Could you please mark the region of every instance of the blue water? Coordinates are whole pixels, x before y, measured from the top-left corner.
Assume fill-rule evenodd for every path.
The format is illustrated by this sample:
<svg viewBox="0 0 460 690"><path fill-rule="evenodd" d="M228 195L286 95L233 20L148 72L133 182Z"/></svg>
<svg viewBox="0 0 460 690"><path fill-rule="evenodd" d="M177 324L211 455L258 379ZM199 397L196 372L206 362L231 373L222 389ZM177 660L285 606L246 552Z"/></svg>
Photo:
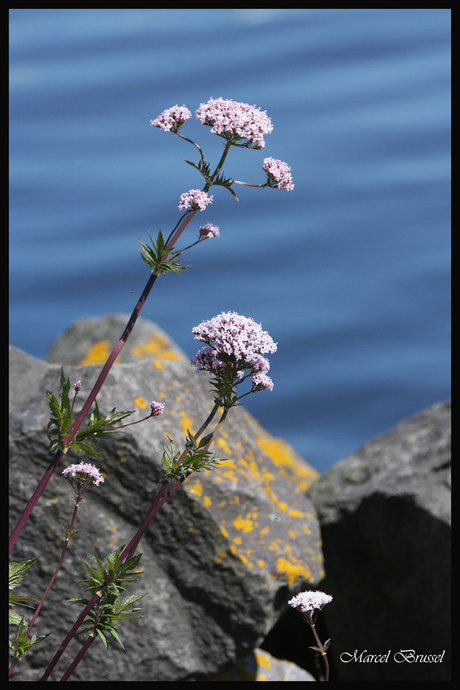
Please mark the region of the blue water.
<svg viewBox="0 0 460 690"><path fill-rule="evenodd" d="M223 169L228 176L257 184L266 181L261 166L266 155L284 160L293 168L294 192L237 186L239 204L224 188L213 188L214 204L193 219L183 238L187 244L194 241L198 225L208 221L220 227L221 236L190 250L191 269L182 275L159 279L142 313L165 329L191 357L198 349L190 328L222 311L231 310L255 318L278 343L278 352L270 357L274 390L247 397L244 404L272 434L286 438L320 472L406 417L450 395L450 9L10 9L10 343L42 358L57 335L79 316L131 312L149 274L137 251L137 239L172 229L179 217L179 194L202 185L202 177L181 158L197 160L194 147L148 124L167 107L186 104L192 112L207 99L220 96L257 105L269 114L275 127L262 152L233 148ZM206 159L218 163L223 142L193 117L182 131L202 146Z"/></svg>

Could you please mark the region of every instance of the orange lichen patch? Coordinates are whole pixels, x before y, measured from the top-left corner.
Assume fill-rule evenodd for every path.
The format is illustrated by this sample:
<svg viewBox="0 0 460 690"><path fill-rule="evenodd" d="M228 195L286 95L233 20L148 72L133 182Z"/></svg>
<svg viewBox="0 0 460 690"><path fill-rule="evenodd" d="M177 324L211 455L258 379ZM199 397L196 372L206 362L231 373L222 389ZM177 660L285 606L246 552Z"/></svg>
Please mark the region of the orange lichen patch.
<svg viewBox="0 0 460 690"><path fill-rule="evenodd" d="M231 455L232 453L225 439L221 436L217 438L216 444L217 448L221 449L227 456Z"/></svg>
<svg viewBox="0 0 460 690"><path fill-rule="evenodd" d="M203 488L201 482L197 479L195 479L195 482L191 485L189 490L197 497L201 497L203 492Z"/></svg>
<svg viewBox="0 0 460 690"><path fill-rule="evenodd" d="M185 411L180 411L181 420L180 423L184 434L185 436L190 429L190 433L194 433L194 431L192 425L192 420L187 414Z"/></svg>
<svg viewBox="0 0 460 690"><path fill-rule="evenodd" d="M203 498L203 504L206 509L212 505L212 501L210 497L206 495Z"/></svg>
<svg viewBox="0 0 460 690"><path fill-rule="evenodd" d="M138 396L134 398L134 401L135 405L136 405L142 409L146 409L148 405L147 401L145 401L145 399L140 396Z"/></svg>
<svg viewBox="0 0 460 690"><path fill-rule="evenodd" d="M270 662L270 658L268 654L257 650L254 653L256 660L258 666L265 669L269 670L271 666Z"/></svg>
<svg viewBox="0 0 460 690"><path fill-rule="evenodd" d="M168 339L161 335L157 334L151 336L146 342L131 347L130 351L132 355L138 358L142 358L151 355L155 358L161 360L179 360L183 358L170 347L170 343Z"/></svg>
<svg viewBox="0 0 460 690"><path fill-rule="evenodd" d="M300 493L305 492L319 476L318 472L307 464L300 461L289 444L285 441L281 439L264 436L256 436L256 442L260 449L266 453L280 471L280 474L295 480L296 485L295 492Z"/></svg>
<svg viewBox="0 0 460 690"><path fill-rule="evenodd" d="M282 557L278 557L276 564L278 572L285 576L290 586L299 578L301 577L310 581L313 581L310 569L307 564L301 564L294 558L292 556L290 561Z"/></svg>
<svg viewBox="0 0 460 690"><path fill-rule="evenodd" d="M244 518L241 516L237 516L233 521L233 525L235 529L243 531L244 533L251 532L254 528L254 524L253 520Z"/></svg>
<svg viewBox="0 0 460 690"><path fill-rule="evenodd" d="M308 515L310 517L312 516L308 514L306 514L298 510L290 510L289 509L288 514L290 517L298 517L300 518L306 516L304 515Z"/></svg>
<svg viewBox="0 0 460 690"><path fill-rule="evenodd" d="M229 536L228 532L227 531L223 525L219 525L221 526L219 528L221 533L224 538L228 538Z"/></svg>
<svg viewBox="0 0 460 690"><path fill-rule="evenodd" d="M253 566L253 565L248 559L246 555L242 553L241 553L237 555L243 563L249 568L252 568Z"/></svg>
<svg viewBox="0 0 460 690"><path fill-rule="evenodd" d="M80 361L79 365L82 366L93 364L98 364L105 363L109 356L111 352L111 346L109 340L104 340L93 343L89 348L86 353L85 357Z"/></svg>

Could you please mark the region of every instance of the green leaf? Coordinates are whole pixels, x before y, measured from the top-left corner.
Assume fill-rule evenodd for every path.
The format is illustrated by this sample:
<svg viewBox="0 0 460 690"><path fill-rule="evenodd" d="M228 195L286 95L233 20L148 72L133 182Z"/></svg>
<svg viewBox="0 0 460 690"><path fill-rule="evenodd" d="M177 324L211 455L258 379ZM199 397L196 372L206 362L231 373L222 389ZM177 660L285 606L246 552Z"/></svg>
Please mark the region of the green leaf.
<svg viewBox="0 0 460 690"><path fill-rule="evenodd" d="M18 561L11 561L9 564L9 590L13 589L18 586L36 559L35 557L29 559Z"/></svg>
<svg viewBox="0 0 460 690"><path fill-rule="evenodd" d="M197 164L191 161L189 161L185 159L183 159L186 163L190 165L196 169L202 174L206 181L207 182L209 178L210 172L210 164L203 160L202 160Z"/></svg>
<svg viewBox="0 0 460 690"><path fill-rule="evenodd" d="M13 641L9 640L9 646L14 652L16 659L21 660L22 656L33 646L37 644L48 636L50 633L38 637L34 633L31 638L28 637L27 632L22 633L25 622L23 618L19 622L17 630Z"/></svg>
<svg viewBox="0 0 460 690"><path fill-rule="evenodd" d="M46 391L46 395L51 413L51 418L48 424L48 429L52 426L57 427L49 433L50 442L48 450L54 450L58 448L66 452L67 450L64 442L66 433L71 425L71 404L69 399L70 381L64 374L63 368L61 368L60 391L59 398L59 402L51 391ZM57 434L58 440L54 440L50 437Z"/></svg>
<svg viewBox="0 0 460 690"><path fill-rule="evenodd" d="M173 248L166 250L166 245L160 229L156 244L148 232L153 247L150 247L139 239L138 240L143 250L139 250L142 258L153 270L156 275L164 275L169 272L179 273L180 271L188 269L178 261L174 260ZM179 256L177 252L175 256Z"/></svg>
<svg viewBox="0 0 460 690"><path fill-rule="evenodd" d="M96 451L93 447L86 443L74 441L72 441L70 445L77 453L83 450L89 455L98 459L101 459L103 456Z"/></svg>
<svg viewBox="0 0 460 690"><path fill-rule="evenodd" d="M97 556L89 555L90 560L98 566L97 571L81 559L86 571L95 576L82 581L87 583L91 586L97 582L97 591L103 588L99 600L91 610L84 623L84 632L92 634L96 632L107 648L109 644L109 635L116 639L123 648L116 626L118 621L135 618L137 613L142 610L131 606L146 594L131 595L122 600L119 597L119 592L125 589L124 584L132 580L138 573L133 572L142 558L142 554L136 555L124 562L120 563L120 554L124 547L124 545L106 557L106 567ZM69 603L87 603L87 599L79 598L69 599ZM100 581L104 581L102 587Z"/></svg>

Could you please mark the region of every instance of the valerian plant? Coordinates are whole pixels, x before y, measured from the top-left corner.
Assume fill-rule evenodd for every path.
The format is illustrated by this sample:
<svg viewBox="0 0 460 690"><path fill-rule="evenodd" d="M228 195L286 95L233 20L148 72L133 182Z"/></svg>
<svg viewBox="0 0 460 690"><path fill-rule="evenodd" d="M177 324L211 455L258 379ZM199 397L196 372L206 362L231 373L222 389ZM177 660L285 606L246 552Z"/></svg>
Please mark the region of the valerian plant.
<svg viewBox="0 0 460 690"><path fill-rule="evenodd" d="M114 424L131 415L133 411L123 412L117 412L115 407L105 416L101 416L97 400L94 401L95 408L91 415L86 429L79 432L66 445L66 441L73 421L72 415L73 407L70 402L69 394L70 388L70 379L65 377L63 369L61 369L61 376L59 400L48 390L46 394L51 412L51 418L48 424L48 429L54 426L49 433L49 450L54 451L58 449L65 453L71 448L78 453L83 450L88 454L101 460L102 456L89 443L97 445L97 440L105 434L112 433L120 428L109 428ZM75 391L74 401L80 389Z"/></svg>
<svg viewBox="0 0 460 690"><path fill-rule="evenodd" d="M48 425L50 442L49 447L54 456L28 503L10 538L10 552L62 457L71 449L97 458L101 457L95 447L102 436L161 415L165 404L152 401L150 414L142 420L113 426L132 414L113 409L105 415L101 413L96 399L112 366L131 334L141 311L157 278L171 272L178 274L188 268L181 258L183 252L208 239L219 237L219 228L209 222L199 226L197 240L177 250L177 242L196 213L205 211L214 201L209 191L214 186L223 186L238 200L234 186L267 187L290 191L294 188L289 166L283 161L269 157L264 159L262 167L266 181L258 184L234 180L223 173L223 166L231 147L261 150L265 145L265 138L274 128L265 111L248 104L221 98L211 98L196 110L198 120L224 141L224 149L216 166L205 160L201 146L182 134L181 129L192 114L186 106L174 106L165 110L149 124L175 135L193 145L199 154L198 162L183 159L205 179L203 189L195 188L181 194L178 207L183 213L167 236L160 229L155 239L148 233L150 244L139 240L141 257L151 270L148 280L124 330L108 358L81 409L74 414L75 402L82 383L76 381L71 401L70 382L61 369L59 398L49 391L45 392L52 416ZM89 555L93 565L82 561L88 576L83 582L89 591L88 597L74 597L69 602L82 605L83 609L40 680L47 680L67 646L81 626L89 636L61 680L67 680L97 635L107 647L110 636L121 642L117 627L119 622L140 612L134 605L144 594L136 594L121 598L126 583L132 581L141 557L135 553L145 531L156 513L192 473L214 468L221 461L209 448L222 427L230 409L249 394L273 389L273 382L268 375L269 363L264 354L276 351L276 345L266 331L253 320L228 311L204 322L192 330L195 337L204 345L191 361L197 371L204 370L210 372L214 406L196 434L188 430L181 450L177 449L172 438L164 447L162 458L163 479L142 523L128 544L107 556L105 566L99 558ZM92 465L83 462L65 469L63 475L74 490L75 506L69 525L64 525L65 542L60 560L26 633L22 617L12 617L17 626L15 658L19 660L28 649L42 638L30 637L31 628L62 564L68 544L78 530L74 528L79 504L88 490L104 481L102 474ZM89 414L85 429L79 429Z"/></svg>
<svg viewBox="0 0 460 690"><path fill-rule="evenodd" d="M288 604L301 613L304 619L311 628L317 644L309 647L320 654L323 660L325 670L324 677L324 681L329 681L329 663L327 657L327 650L330 644L330 638L325 643L321 643L320 639L316 630L316 620L321 610L329 603L333 600L332 596L320 591L304 591L289 600Z"/></svg>

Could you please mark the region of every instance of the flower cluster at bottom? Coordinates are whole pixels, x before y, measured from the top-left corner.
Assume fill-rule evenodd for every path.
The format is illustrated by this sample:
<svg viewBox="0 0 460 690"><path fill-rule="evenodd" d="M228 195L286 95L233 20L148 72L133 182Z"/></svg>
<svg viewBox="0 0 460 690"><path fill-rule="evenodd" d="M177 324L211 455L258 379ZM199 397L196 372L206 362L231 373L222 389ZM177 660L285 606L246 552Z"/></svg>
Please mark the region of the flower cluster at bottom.
<svg viewBox="0 0 460 690"><path fill-rule="evenodd" d="M290 605L303 613L307 613L321 610L324 606L332 601L333 597L321 591L306 591L300 593L288 601L289 605Z"/></svg>
<svg viewBox="0 0 460 690"><path fill-rule="evenodd" d="M97 486L105 481L98 468L93 465L88 463L80 463L78 464L73 464L63 470L62 474L72 483L82 483L91 480L94 485Z"/></svg>

